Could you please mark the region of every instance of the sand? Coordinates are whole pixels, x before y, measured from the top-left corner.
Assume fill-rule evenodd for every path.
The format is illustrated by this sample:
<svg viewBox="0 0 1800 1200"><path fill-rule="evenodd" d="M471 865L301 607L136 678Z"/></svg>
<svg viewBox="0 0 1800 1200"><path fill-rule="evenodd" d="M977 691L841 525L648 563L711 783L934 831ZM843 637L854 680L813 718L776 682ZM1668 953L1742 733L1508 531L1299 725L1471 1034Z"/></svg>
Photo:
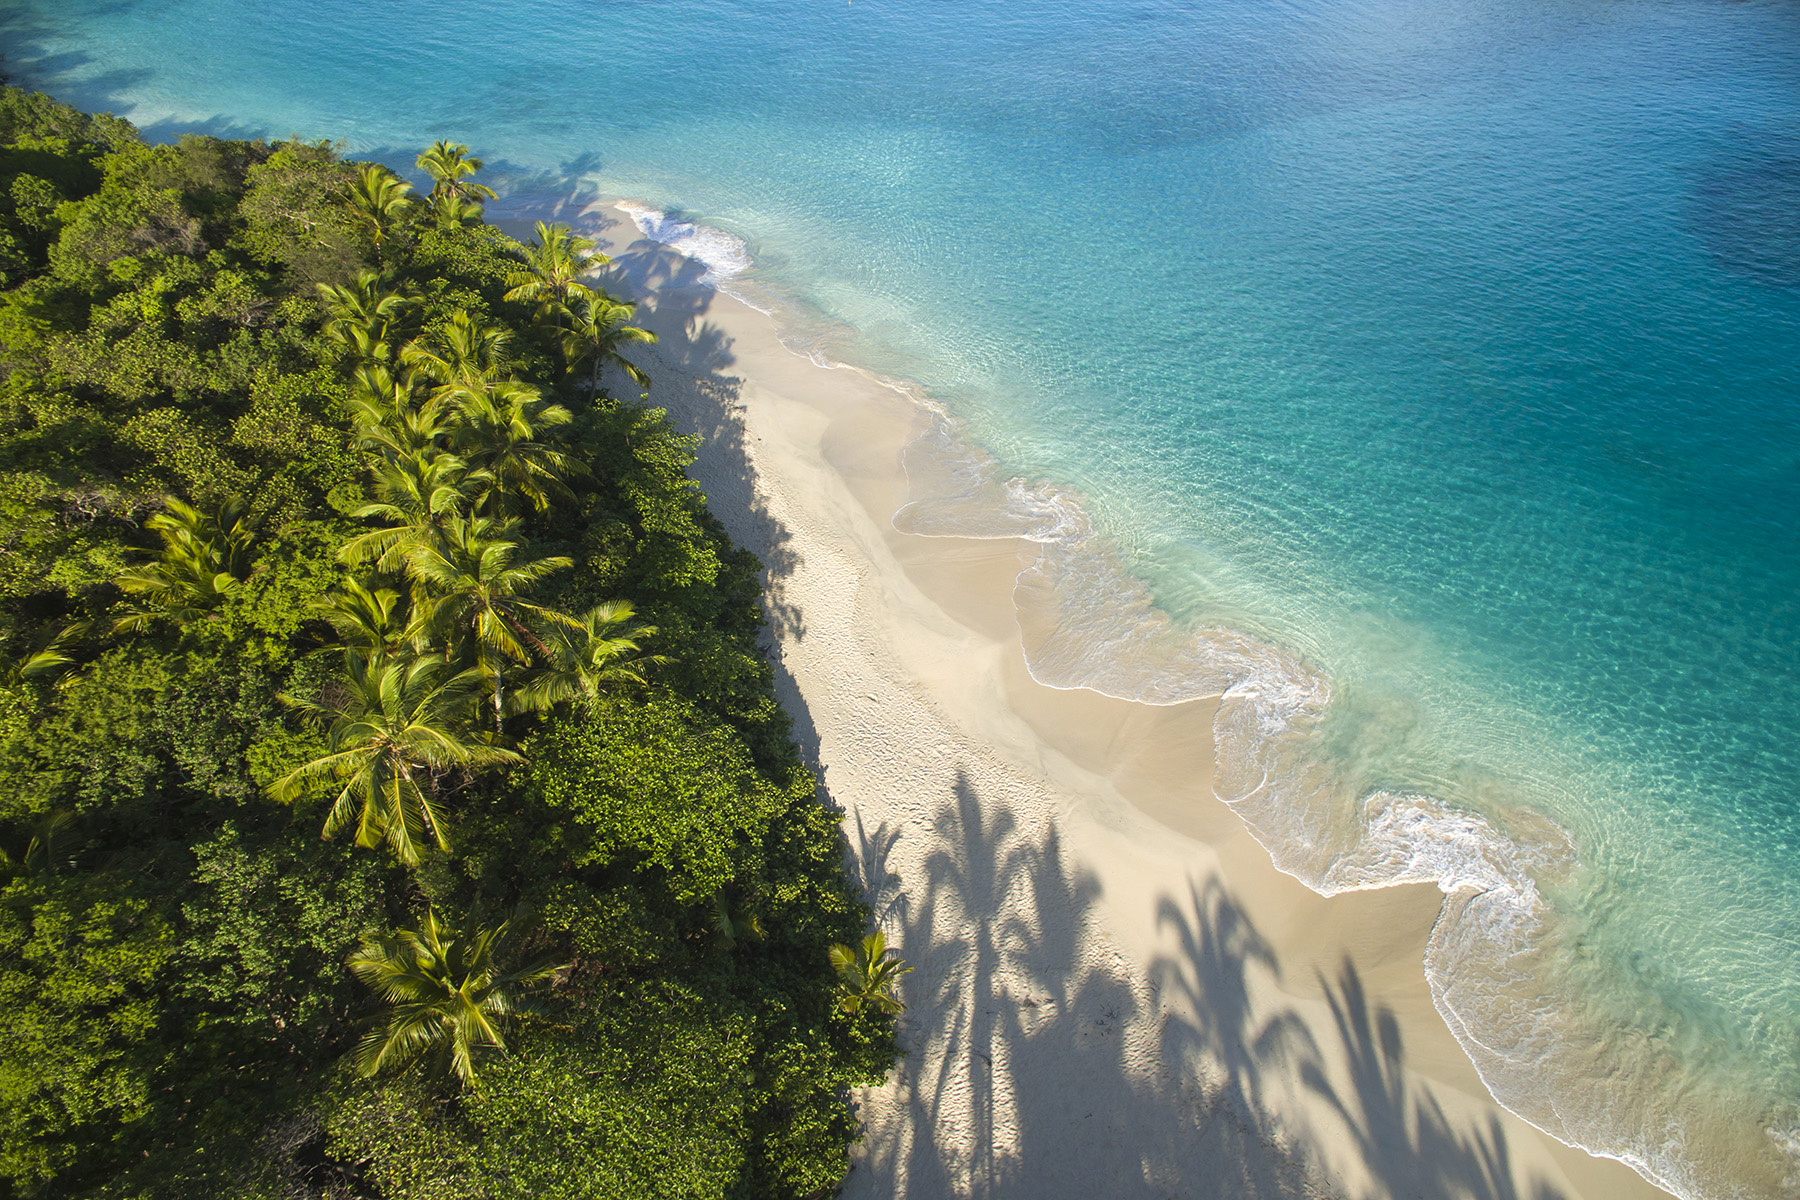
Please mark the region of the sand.
<svg viewBox="0 0 1800 1200"><path fill-rule="evenodd" d="M854 1096L864 1133L843 1192L848 1197L1457 1197L1607 1200L1664 1195L1622 1164L1567 1148L1496 1105L1432 1004L1420 961L1440 900L1433 886L1411 886L1323 899L1280 871L1211 790L1211 700L1160 708L1038 685L1026 670L1011 590L1032 549L1021 542L923 538L895 532L889 517L906 496L900 449L925 426L918 407L855 370L823 368L783 347L770 317L698 283L698 267L648 240L614 208L595 204L580 219L616 256L608 286L634 295L661 345L632 354L654 378L653 400L702 442L695 474L731 536L764 558L779 692L831 802L842 808L852 866L889 940L916 969L903 980L902 1061L885 1084Z"/></svg>

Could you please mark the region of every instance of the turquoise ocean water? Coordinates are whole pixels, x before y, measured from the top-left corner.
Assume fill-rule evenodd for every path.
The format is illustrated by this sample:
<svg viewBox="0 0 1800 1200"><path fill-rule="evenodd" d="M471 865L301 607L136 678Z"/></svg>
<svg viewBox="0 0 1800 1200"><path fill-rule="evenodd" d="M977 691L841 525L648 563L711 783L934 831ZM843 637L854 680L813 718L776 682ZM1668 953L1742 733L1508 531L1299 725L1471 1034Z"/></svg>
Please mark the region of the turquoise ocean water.
<svg viewBox="0 0 1800 1200"><path fill-rule="evenodd" d="M1219 786L1283 866L1324 891L1434 878L1452 894L1424 965L1440 1006L1500 1100L1566 1141L1618 1157L1686 1197L1788 1195L1800 1186L1800 11L1790 0L1008 0L743 0L272 4L261 0L0 2L0 48L16 81L129 116L155 133L330 136L399 165L437 136L466 140L524 195L585 187L680 212L747 243L751 284L781 297L826 354L921 383L957 422L911 460L922 499L897 519L920 533L1028 531L1046 545L1033 594L1056 608L1058 634L1028 650L1040 679L1164 701L1222 689Z"/></svg>

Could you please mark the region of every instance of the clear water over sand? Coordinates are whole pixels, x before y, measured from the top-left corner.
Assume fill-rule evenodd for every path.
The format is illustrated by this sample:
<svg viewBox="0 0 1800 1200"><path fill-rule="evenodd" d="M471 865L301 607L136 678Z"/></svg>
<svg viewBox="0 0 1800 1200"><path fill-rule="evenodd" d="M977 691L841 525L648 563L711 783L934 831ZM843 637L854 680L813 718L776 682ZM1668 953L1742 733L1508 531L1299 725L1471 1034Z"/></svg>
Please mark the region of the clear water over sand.
<svg viewBox="0 0 1800 1200"><path fill-rule="evenodd" d="M1219 786L1285 868L1326 890L1429 877L1454 893L1426 963L1443 1010L1503 1102L1566 1140L1621 1157L1688 1196L1783 1195L1800 1117L1800 351L1800 11L1785 3L1174 3L499 3L448 13L440 5L67 2L0 6L7 71L76 103L119 110L153 130L346 137L350 151L403 163L432 137L467 140L523 195L591 189L682 211L747 239L754 266L739 279L791 301L790 320L826 354L924 384L987 457L968 460L955 442L918 452L935 501L900 516L926 532L1036 531L1048 548L1030 580L1033 667L1044 680L1162 701L1221 690Z"/></svg>

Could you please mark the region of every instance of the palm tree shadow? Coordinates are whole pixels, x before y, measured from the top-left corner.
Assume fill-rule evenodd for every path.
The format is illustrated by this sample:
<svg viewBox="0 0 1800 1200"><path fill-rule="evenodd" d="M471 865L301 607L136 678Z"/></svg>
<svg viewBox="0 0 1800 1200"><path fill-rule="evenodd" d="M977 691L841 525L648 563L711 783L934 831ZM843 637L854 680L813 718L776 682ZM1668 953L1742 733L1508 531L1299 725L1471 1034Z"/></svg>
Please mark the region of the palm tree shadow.
<svg viewBox="0 0 1800 1200"><path fill-rule="evenodd" d="M93 57L81 51L50 51L60 23L9 4L0 33L0 80L23 89L42 91L67 104L87 112L115 112L126 105L126 94L152 79L154 71L142 68L92 72ZM129 2L92 6L83 14L91 18L127 11ZM170 135L149 140L173 140Z"/></svg>
<svg viewBox="0 0 1800 1200"><path fill-rule="evenodd" d="M706 458L708 505L738 543L755 553L764 565L765 603L773 630L779 638L802 638L806 631L799 610L785 599L783 584L800 563L786 526L771 513L758 488L758 479L745 436L741 378L728 370L735 364L731 337L704 317L716 294L704 281L705 266L647 239L639 239L618 253L602 278L609 289L644 303L642 323L658 335L657 345L633 351L653 378L652 401L666 409L683 430L699 438L699 452Z"/></svg>
<svg viewBox="0 0 1800 1200"><path fill-rule="evenodd" d="M1505 1128L1496 1114L1485 1125L1459 1132L1427 1085L1413 1083L1404 1069L1404 1043L1398 1020L1386 1006L1371 1008L1356 965L1346 958L1334 984L1321 978L1349 1080L1345 1095L1338 1093L1316 1060L1303 1066L1303 1083L1324 1099L1344 1122L1367 1169L1385 1195L1415 1197L1424 1200L1518 1200L1525 1193L1514 1171ZM1562 1192L1540 1179L1531 1184L1533 1200L1564 1200Z"/></svg>
<svg viewBox="0 0 1800 1200"><path fill-rule="evenodd" d="M888 929L916 971L901 984L907 1007L900 1030L908 1055L896 1072L894 1105L876 1114L845 1191L850 1197L1061 1197L1085 1180L1107 1179L1107 1195L1127 1200L1204 1197L1298 1200L1350 1193L1327 1180L1332 1164L1317 1150L1323 1122L1341 1125L1376 1197L1456 1200L1565 1200L1555 1188L1517 1175L1504 1126L1497 1117L1463 1129L1404 1067L1401 1027L1393 1012L1372 1004L1352 962L1327 987L1328 1025L1282 1000L1279 954L1217 877L1156 902L1155 917L1169 947L1143 978L1100 937L1089 919L1101 885L1069 857L1052 823L1026 829L1009 808L981 795L968 774L959 770L926 831L935 846L908 878L918 903L882 900ZM891 895L897 830L855 825L856 855L871 896ZM1291 1109L1294 1088L1325 1103Z"/></svg>
<svg viewBox="0 0 1800 1200"><path fill-rule="evenodd" d="M1157 927L1174 932L1180 953L1157 959L1151 971L1164 998L1172 997L1186 1018L1165 1023L1163 1042L1164 1057L1170 1064L1201 1065L1221 1079L1219 1101L1247 1119L1264 1120L1261 1081L1264 1073L1293 1059L1316 1056L1317 1044L1304 1020L1290 1008L1261 1016L1252 997L1251 973L1258 969L1278 982L1282 974L1276 953L1215 875L1202 888L1191 883L1188 909L1166 896L1157 907Z"/></svg>
<svg viewBox="0 0 1800 1200"><path fill-rule="evenodd" d="M889 867L889 858L902 833L884 820L872 833L865 826L861 812L854 813L855 837L848 847L849 871L857 881L864 899L871 909L873 922L878 926L893 923L903 927L908 923L909 904L900 876Z"/></svg>
<svg viewBox="0 0 1800 1200"><path fill-rule="evenodd" d="M938 846L923 862L923 896L913 910L895 909L901 946L916 969L901 985L908 1005L900 1031L908 1052L895 1081L904 1117L871 1133L846 1188L850 1196L1067 1197L1080 1180L1106 1177L1109 1196L1138 1200L1184 1195L1296 1200L1307 1194L1305 1163L1253 1123L1221 1119L1220 1089L1156 1068L1154 993L1096 933L1088 917L1101 891L1097 879L1071 862L1053 825L1024 830L1008 808L980 796L969 776L959 770L928 831ZM1221 955L1243 949L1243 939L1214 939Z"/></svg>

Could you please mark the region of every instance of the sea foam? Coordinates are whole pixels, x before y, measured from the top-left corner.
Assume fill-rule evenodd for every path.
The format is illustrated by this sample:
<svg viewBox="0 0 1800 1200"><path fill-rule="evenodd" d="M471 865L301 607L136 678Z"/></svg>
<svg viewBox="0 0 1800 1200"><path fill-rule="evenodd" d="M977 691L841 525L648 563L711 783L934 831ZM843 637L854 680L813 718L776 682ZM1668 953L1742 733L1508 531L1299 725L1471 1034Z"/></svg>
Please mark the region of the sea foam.
<svg viewBox="0 0 1800 1200"><path fill-rule="evenodd" d="M681 218L664 211L633 201L618 201L615 207L629 216L647 239L664 245L706 268L699 282L726 291L723 285L749 268L751 261L746 242L741 238L717 228Z"/></svg>

